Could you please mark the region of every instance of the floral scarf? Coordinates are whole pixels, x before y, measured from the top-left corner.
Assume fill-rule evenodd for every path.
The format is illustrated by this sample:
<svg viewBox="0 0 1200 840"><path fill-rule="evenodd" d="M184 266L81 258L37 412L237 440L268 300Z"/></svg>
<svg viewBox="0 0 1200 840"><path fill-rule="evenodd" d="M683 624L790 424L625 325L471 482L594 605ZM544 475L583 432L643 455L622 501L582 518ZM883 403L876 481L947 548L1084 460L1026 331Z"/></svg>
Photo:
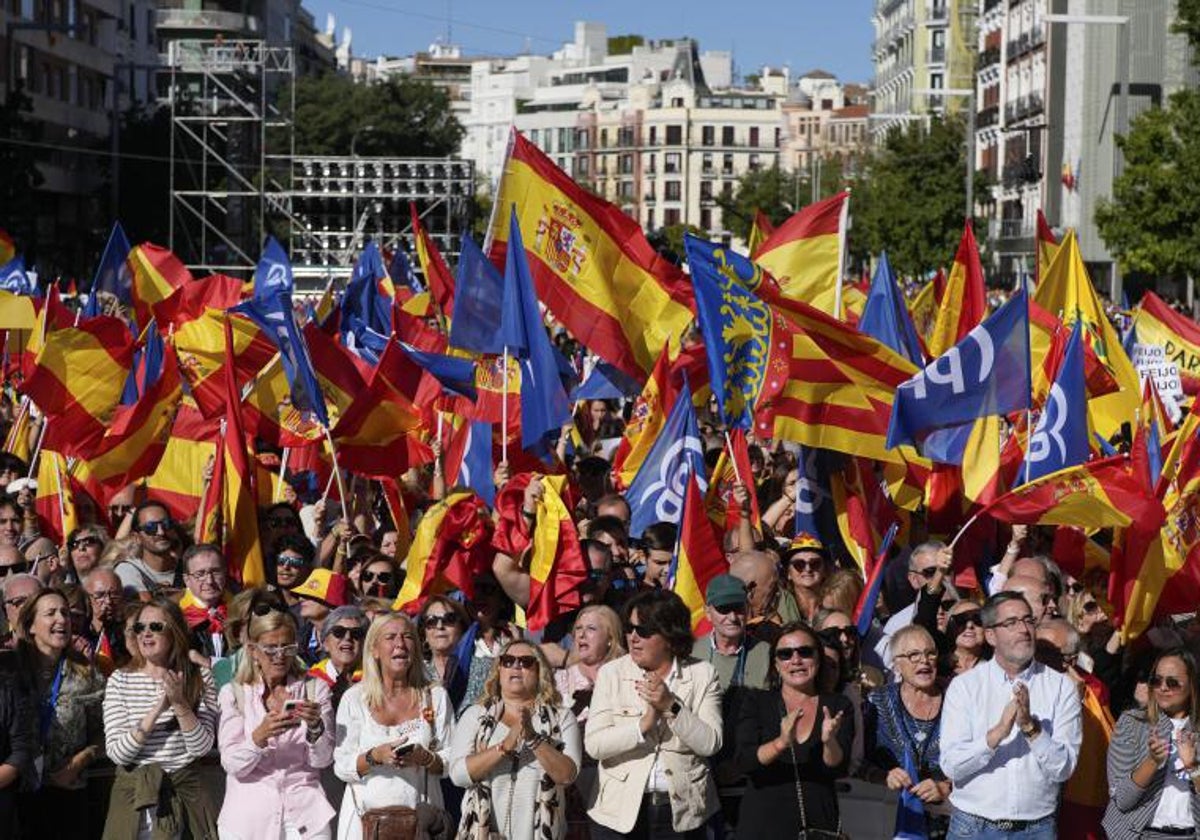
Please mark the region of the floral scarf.
<svg viewBox="0 0 1200 840"><path fill-rule="evenodd" d="M499 829L507 836L510 826L497 826L497 816L493 806L490 781L483 780L472 785L464 798L459 833L460 838L488 837ZM557 836L559 824L563 821L562 802L556 784L543 772L537 791L533 819L533 837L538 838ZM554 748L561 751L564 746L556 708L539 703L533 710L532 719L534 732L545 735ZM481 716L473 747L474 753L486 749L503 714L504 705L502 700L497 700L485 707ZM523 746L510 772L514 783L519 765L536 763L536 758L531 751Z"/></svg>

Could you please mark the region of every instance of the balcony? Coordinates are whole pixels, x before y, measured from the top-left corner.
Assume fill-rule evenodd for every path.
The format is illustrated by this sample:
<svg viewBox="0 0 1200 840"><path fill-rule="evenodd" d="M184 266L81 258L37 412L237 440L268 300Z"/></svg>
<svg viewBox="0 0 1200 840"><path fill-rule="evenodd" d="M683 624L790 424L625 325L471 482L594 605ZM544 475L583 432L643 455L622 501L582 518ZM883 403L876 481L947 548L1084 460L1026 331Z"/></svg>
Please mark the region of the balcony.
<svg viewBox="0 0 1200 840"><path fill-rule="evenodd" d="M992 105L982 109L977 113L976 120L976 129L983 129L997 125L999 121L999 109L998 105Z"/></svg>
<svg viewBox="0 0 1200 840"><path fill-rule="evenodd" d="M979 54L978 63L978 70L982 71L990 67L1000 63L1001 53L999 46L994 46L984 50Z"/></svg>
<svg viewBox="0 0 1200 840"><path fill-rule="evenodd" d="M1033 228L1022 218L1013 218L1009 219L1002 219L1000 223L1000 237L1004 239L1015 239L1032 236L1033 234Z"/></svg>
<svg viewBox="0 0 1200 840"><path fill-rule="evenodd" d="M242 34L259 32L259 20L255 17L234 12L215 10L173 9L155 9L156 27L160 30L193 30L201 32Z"/></svg>

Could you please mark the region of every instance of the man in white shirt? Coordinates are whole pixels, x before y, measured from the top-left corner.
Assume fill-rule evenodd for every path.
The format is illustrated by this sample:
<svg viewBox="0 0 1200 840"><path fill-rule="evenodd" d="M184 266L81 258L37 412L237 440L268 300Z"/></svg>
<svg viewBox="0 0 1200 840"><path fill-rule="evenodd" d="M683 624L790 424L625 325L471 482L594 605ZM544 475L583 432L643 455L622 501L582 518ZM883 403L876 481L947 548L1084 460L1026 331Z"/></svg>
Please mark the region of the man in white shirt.
<svg viewBox="0 0 1200 840"><path fill-rule="evenodd" d="M1001 592L989 598L981 613L986 640L994 649L993 659L955 678L948 688L942 710L940 763L943 771L953 783L950 837L1050 840L1056 836L1055 816L1061 785L1073 774L1082 738L1080 697L1071 679L1034 661L1034 614L1024 597L1014 592Z"/></svg>

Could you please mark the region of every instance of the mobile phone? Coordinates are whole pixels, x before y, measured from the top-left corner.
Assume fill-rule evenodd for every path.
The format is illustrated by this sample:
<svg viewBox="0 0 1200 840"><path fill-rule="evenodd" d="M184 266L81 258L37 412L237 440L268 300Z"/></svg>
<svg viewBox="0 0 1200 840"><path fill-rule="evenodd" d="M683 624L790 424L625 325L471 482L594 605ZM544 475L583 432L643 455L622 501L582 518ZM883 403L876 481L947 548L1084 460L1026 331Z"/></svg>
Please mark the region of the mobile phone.
<svg viewBox="0 0 1200 840"><path fill-rule="evenodd" d="M398 758L408 754L414 749L416 745L412 743L407 743L396 746L393 750L394 756Z"/></svg>
<svg viewBox="0 0 1200 840"><path fill-rule="evenodd" d="M286 699L283 704L283 710L285 713L294 714L300 707L303 701L296 699Z"/></svg>

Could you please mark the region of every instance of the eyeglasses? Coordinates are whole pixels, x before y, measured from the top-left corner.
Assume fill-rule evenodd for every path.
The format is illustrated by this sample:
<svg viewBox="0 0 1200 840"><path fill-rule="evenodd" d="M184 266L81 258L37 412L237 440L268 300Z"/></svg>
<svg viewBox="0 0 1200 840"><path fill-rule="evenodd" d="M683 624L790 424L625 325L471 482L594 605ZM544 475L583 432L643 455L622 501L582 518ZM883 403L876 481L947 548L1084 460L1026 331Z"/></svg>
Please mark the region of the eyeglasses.
<svg viewBox="0 0 1200 840"><path fill-rule="evenodd" d="M1074 595L1084 592L1084 585L1077 581L1067 584L1067 592Z"/></svg>
<svg viewBox="0 0 1200 840"><path fill-rule="evenodd" d="M1001 622L993 623L988 629L1002 628L1006 630L1012 630L1019 624L1028 629L1032 629L1036 624L1036 619L1032 616L1027 616L1023 617L1012 617Z"/></svg>
<svg viewBox="0 0 1200 840"><path fill-rule="evenodd" d="M286 606L274 600L262 600L253 604L251 611L255 616L262 617L266 616L273 612L279 612L284 613L289 611Z"/></svg>
<svg viewBox="0 0 1200 840"><path fill-rule="evenodd" d="M97 536L83 536L71 541L68 546L70 550L74 550L82 548L87 548L101 545L102 541Z"/></svg>
<svg viewBox="0 0 1200 840"><path fill-rule="evenodd" d="M427 614L424 619L424 623L426 627L450 627L457 626L458 620L456 616L447 613L445 614Z"/></svg>
<svg viewBox="0 0 1200 840"><path fill-rule="evenodd" d="M627 635L631 635L635 634L642 639L648 639L654 636L658 632L654 629L645 625L629 624L627 631Z"/></svg>
<svg viewBox="0 0 1200 840"><path fill-rule="evenodd" d="M33 565L40 564L49 560L57 558L58 554L56 551L51 551L28 558Z"/></svg>
<svg viewBox="0 0 1200 840"><path fill-rule="evenodd" d="M303 568L309 565L309 562L304 558L298 555L279 555L276 560L276 565L288 568Z"/></svg>
<svg viewBox="0 0 1200 840"><path fill-rule="evenodd" d="M361 582L364 584L375 582L386 585L393 581L393 574L391 571L375 572L363 571L361 575Z"/></svg>
<svg viewBox="0 0 1200 840"><path fill-rule="evenodd" d="M211 569L204 569L193 572L186 573L186 576L199 580L210 579L214 581L225 577L225 571L220 568L213 568Z"/></svg>
<svg viewBox="0 0 1200 840"><path fill-rule="evenodd" d="M136 622L131 626L135 635L140 635L148 631L156 635L165 633L165 623L158 621L152 621L148 623Z"/></svg>
<svg viewBox="0 0 1200 840"><path fill-rule="evenodd" d="M927 580L932 579L939 569L936 565L917 570L910 570L910 573L917 575Z"/></svg>
<svg viewBox="0 0 1200 840"><path fill-rule="evenodd" d="M537 658L532 655L516 655L507 654L499 656L499 665L504 668L510 669L517 668L524 670L532 670L537 666L538 662Z"/></svg>
<svg viewBox="0 0 1200 840"><path fill-rule="evenodd" d="M24 573L28 571L30 565L28 561L23 561L5 566L0 566L0 579L14 574Z"/></svg>
<svg viewBox="0 0 1200 840"><path fill-rule="evenodd" d="M16 596L12 598L6 599L3 602L6 607L10 607L15 610L19 610L30 598L32 596Z"/></svg>
<svg viewBox="0 0 1200 840"><path fill-rule="evenodd" d="M1178 690L1183 687L1183 683L1177 678L1173 676L1163 676L1156 674L1149 678L1148 683L1152 688L1157 689L1165 686L1169 690Z"/></svg>
<svg viewBox="0 0 1200 840"><path fill-rule="evenodd" d="M328 632L338 640L343 640L348 637L356 641L361 641L365 638L366 630L361 627L349 627L342 625L336 625Z"/></svg>
<svg viewBox="0 0 1200 840"><path fill-rule="evenodd" d="M745 603L733 603L735 604L710 605L718 614L725 615L736 612L741 613L745 613L747 608Z"/></svg>
<svg viewBox="0 0 1200 840"><path fill-rule="evenodd" d="M915 650L904 653L899 653L894 655L894 659L903 659L912 664L916 664L919 662L935 661L939 655L936 649L927 649L925 650Z"/></svg>
<svg viewBox="0 0 1200 840"><path fill-rule="evenodd" d="M165 534L173 528L175 523L169 517L164 519L145 522L135 528L137 530L150 536L155 536L161 533Z"/></svg>
<svg viewBox="0 0 1200 840"><path fill-rule="evenodd" d="M814 646L808 645L803 645L795 647L780 647L776 649L774 656L777 661L782 662L790 661L793 657L798 656L802 659L807 659L811 660L817 658L817 650Z"/></svg>
<svg viewBox="0 0 1200 840"><path fill-rule="evenodd" d="M299 649L296 644L291 644L287 645L255 645L262 654L271 659L292 657L296 655Z"/></svg>
<svg viewBox="0 0 1200 840"><path fill-rule="evenodd" d="M102 601L110 601L119 598L123 593L119 590L99 590L88 594L92 600L99 602Z"/></svg>
<svg viewBox="0 0 1200 840"><path fill-rule="evenodd" d="M1099 611L1099 604L1095 601L1090 601L1082 605L1082 609L1085 614L1093 614Z"/></svg>
<svg viewBox="0 0 1200 840"><path fill-rule="evenodd" d="M819 558L806 560L802 558L797 558L790 561L791 567L798 572L812 572L821 571L824 566L824 561Z"/></svg>
<svg viewBox="0 0 1200 840"><path fill-rule="evenodd" d="M607 570L599 569L590 569L588 572L588 578L590 582L595 583L603 582L610 574Z"/></svg>

